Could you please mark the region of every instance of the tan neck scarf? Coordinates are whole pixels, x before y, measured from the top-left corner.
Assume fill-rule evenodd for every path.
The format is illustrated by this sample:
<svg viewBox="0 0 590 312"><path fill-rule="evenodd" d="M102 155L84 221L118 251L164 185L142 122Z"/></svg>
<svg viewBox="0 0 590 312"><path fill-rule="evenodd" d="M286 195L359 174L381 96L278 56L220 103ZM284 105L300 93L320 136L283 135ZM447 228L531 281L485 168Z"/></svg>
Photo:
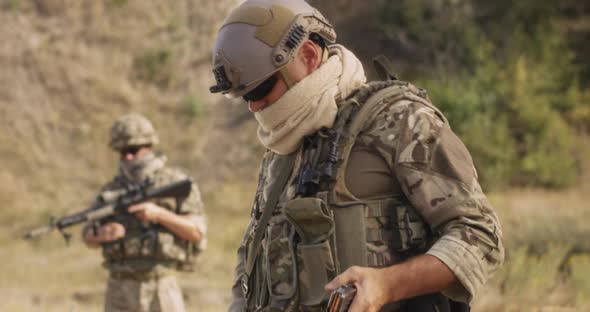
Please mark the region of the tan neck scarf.
<svg viewBox="0 0 590 312"><path fill-rule="evenodd" d="M332 45L329 49L329 59L316 70L292 87L277 101L254 115L259 122L258 133L258 138L265 147L278 154L285 155L294 152L300 145L304 137L313 133L324 127L332 127L338 110L337 101L345 98L366 82L364 70L361 63L352 52L340 45Z"/></svg>
<svg viewBox="0 0 590 312"><path fill-rule="evenodd" d="M162 155L157 156L152 152L139 159L127 161L125 160L119 160L119 175L128 181L134 183L139 183L144 182L147 178L151 178L157 170L161 168L165 165L167 158Z"/></svg>

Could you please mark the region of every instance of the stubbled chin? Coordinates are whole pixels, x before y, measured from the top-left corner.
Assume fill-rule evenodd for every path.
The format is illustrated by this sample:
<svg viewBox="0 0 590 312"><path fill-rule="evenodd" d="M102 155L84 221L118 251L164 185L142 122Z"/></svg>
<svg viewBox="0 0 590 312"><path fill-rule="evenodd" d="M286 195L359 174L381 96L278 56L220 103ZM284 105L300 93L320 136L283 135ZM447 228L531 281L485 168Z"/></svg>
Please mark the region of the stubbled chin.
<svg viewBox="0 0 590 312"><path fill-rule="evenodd" d="M248 109L251 110L249 111L254 113L260 111L268 106L265 102L258 103L254 105L253 106L252 102L249 102L248 105Z"/></svg>

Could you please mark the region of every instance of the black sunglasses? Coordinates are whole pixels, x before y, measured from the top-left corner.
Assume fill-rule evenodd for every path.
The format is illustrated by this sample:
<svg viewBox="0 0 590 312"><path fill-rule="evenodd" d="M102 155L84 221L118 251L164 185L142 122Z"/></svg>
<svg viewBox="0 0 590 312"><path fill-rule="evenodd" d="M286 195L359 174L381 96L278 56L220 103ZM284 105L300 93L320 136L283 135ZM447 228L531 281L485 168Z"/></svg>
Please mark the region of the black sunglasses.
<svg viewBox="0 0 590 312"><path fill-rule="evenodd" d="M243 96L243 99L248 102L251 101L258 101L262 99L268 95L272 90L276 84L278 80L278 78L276 74L268 78L260 84L255 88Z"/></svg>
<svg viewBox="0 0 590 312"><path fill-rule="evenodd" d="M133 155L137 154L138 151L143 148L147 146L146 145L142 145L140 146L132 146L126 147L122 149L119 151L121 156L122 157L123 157L129 154Z"/></svg>

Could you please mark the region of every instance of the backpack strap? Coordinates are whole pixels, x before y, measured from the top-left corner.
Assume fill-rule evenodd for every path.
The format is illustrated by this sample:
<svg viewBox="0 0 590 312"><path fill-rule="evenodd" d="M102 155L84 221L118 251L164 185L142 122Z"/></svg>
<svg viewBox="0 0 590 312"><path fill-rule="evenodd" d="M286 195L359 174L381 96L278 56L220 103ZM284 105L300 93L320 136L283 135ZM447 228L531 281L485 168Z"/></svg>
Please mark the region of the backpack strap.
<svg viewBox="0 0 590 312"><path fill-rule="evenodd" d="M277 159L278 163L279 173L275 182L269 193L268 198L264 206L262 214L256 225L256 229L253 238L250 249L248 253L245 265L245 271L242 277L242 285L249 285L248 280L251 275L255 265L256 259L260 249L262 240L272 214L285 187L292 172L294 165L296 153L291 154ZM244 288L245 293L249 291Z"/></svg>

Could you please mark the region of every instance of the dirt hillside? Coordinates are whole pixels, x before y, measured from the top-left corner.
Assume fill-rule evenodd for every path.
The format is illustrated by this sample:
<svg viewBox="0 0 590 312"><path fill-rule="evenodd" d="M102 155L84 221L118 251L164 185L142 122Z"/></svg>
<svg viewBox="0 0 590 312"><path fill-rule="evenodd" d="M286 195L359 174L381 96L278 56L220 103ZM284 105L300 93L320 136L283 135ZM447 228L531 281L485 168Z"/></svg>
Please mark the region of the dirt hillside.
<svg viewBox="0 0 590 312"><path fill-rule="evenodd" d="M244 131L232 130L239 119L242 107L226 103L206 92L210 84L210 49L214 35L225 12L238 1L57 1L6 1L0 8L0 20L4 21L0 33L0 115L0 158L5 166L0 176L0 198L17 216L24 212L59 211L70 209L89 200L95 190L115 172L116 156L107 147L109 126L118 115L131 112L143 113L153 120L160 133L162 145L171 162L189 170L200 179L220 181L237 173L224 168L224 164L251 161L250 150L234 143L250 139L240 137ZM0 223L14 225L11 211L0 215ZM211 165L214 158L220 164L214 170Z"/></svg>

